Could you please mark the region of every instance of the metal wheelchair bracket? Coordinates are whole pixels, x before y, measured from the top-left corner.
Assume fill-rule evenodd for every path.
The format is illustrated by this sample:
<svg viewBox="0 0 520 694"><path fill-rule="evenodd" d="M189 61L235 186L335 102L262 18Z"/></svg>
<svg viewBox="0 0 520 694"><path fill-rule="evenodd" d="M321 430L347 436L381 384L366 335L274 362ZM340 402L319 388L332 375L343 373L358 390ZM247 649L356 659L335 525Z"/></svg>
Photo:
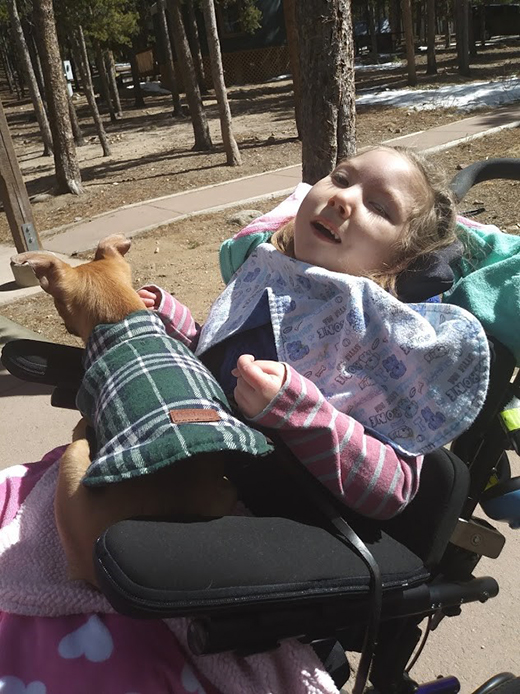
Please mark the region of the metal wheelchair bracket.
<svg viewBox="0 0 520 694"><path fill-rule="evenodd" d="M451 538L450 543L479 555L491 558L497 558L500 554L505 543L505 538L501 533L481 519L473 518L471 520L459 519Z"/></svg>
<svg viewBox="0 0 520 694"><path fill-rule="evenodd" d="M41 247L38 241L33 224L30 222L26 222L21 225L21 229L22 235L25 241L28 251L34 251L41 250Z"/></svg>

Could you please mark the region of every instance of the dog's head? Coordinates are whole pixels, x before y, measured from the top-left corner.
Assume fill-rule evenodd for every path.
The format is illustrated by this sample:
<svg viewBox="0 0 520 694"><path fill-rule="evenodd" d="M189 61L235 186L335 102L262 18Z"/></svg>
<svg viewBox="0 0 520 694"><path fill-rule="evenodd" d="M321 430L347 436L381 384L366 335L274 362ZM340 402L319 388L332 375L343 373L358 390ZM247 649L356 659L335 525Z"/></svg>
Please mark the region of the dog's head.
<svg viewBox="0 0 520 694"><path fill-rule="evenodd" d="M123 257L131 247L131 242L122 235L112 235L100 241L93 261L73 267L50 252L27 252L16 255L10 261L15 264L28 264L36 275L42 288L53 297L56 308L63 320L68 331L86 341L96 324L118 322L131 312L145 308L132 286L130 267Z"/></svg>

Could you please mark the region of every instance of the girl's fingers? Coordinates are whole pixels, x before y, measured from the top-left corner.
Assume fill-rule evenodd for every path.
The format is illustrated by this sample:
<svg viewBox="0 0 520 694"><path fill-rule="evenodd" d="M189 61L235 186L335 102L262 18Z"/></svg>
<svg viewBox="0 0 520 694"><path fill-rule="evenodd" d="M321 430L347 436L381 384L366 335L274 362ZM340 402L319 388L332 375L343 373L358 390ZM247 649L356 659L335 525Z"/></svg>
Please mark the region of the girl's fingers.
<svg viewBox="0 0 520 694"><path fill-rule="evenodd" d="M237 367L232 372L235 377L241 377L250 385L256 389L266 385L271 390L273 382L277 382L279 388L284 379L285 371L283 364L274 361L266 360L255 360L252 355L241 355L237 362Z"/></svg>
<svg viewBox="0 0 520 694"><path fill-rule="evenodd" d="M146 308L152 309L155 308L156 299L156 295L152 292L148 290L144 289L137 290L138 295L143 302Z"/></svg>

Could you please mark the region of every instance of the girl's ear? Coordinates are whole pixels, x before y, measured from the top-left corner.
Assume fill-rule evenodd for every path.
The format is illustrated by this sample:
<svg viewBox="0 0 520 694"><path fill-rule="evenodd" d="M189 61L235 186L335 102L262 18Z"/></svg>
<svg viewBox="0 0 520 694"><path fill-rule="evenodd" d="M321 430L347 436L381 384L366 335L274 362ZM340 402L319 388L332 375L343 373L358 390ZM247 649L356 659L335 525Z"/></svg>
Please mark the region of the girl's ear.
<svg viewBox="0 0 520 694"><path fill-rule="evenodd" d="M98 260L116 256L120 256L122 257L127 253L131 246L131 241L122 235L111 235L99 241L94 260Z"/></svg>
<svg viewBox="0 0 520 694"><path fill-rule="evenodd" d="M11 257L11 265L29 265L38 279L41 287L45 291L55 298L59 298L61 291L61 281L69 265L50 252L39 252L35 251L22 253Z"/></svg>

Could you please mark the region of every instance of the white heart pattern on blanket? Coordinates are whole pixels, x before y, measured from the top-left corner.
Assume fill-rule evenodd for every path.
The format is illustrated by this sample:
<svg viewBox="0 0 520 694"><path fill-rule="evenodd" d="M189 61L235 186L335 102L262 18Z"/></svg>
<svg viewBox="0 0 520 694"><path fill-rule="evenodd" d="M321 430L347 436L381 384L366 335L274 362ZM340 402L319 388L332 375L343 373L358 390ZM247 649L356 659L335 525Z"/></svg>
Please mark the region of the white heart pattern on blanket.
<svg viewBox="0 0 520 694"><path fill-rule="evenodd" d="M198 680L192 668L188 664L184 664L181 676L182 684L186 691L190 693L199 694L206 694L206 690L204 688Z"/></svg>
<svg viewBox="0 0 520 694"><path fill-rule="evenodd" d="M46 694L47 690L45 685L39 681L34 681L26 685L18 677L10 676L3 677L0 677L0 691L4 694Z"/></svg>
<svg viewBox="0 0 520 694"><path fill-rule="evenodd" d="M58 649L59 653L63 658L70 659L78 658L84 656L89 662L102 662L108 660L112 653L114 646L112 638L108 629L95 614L89 618L86 623L63 638L60 642Z"/></svg>

